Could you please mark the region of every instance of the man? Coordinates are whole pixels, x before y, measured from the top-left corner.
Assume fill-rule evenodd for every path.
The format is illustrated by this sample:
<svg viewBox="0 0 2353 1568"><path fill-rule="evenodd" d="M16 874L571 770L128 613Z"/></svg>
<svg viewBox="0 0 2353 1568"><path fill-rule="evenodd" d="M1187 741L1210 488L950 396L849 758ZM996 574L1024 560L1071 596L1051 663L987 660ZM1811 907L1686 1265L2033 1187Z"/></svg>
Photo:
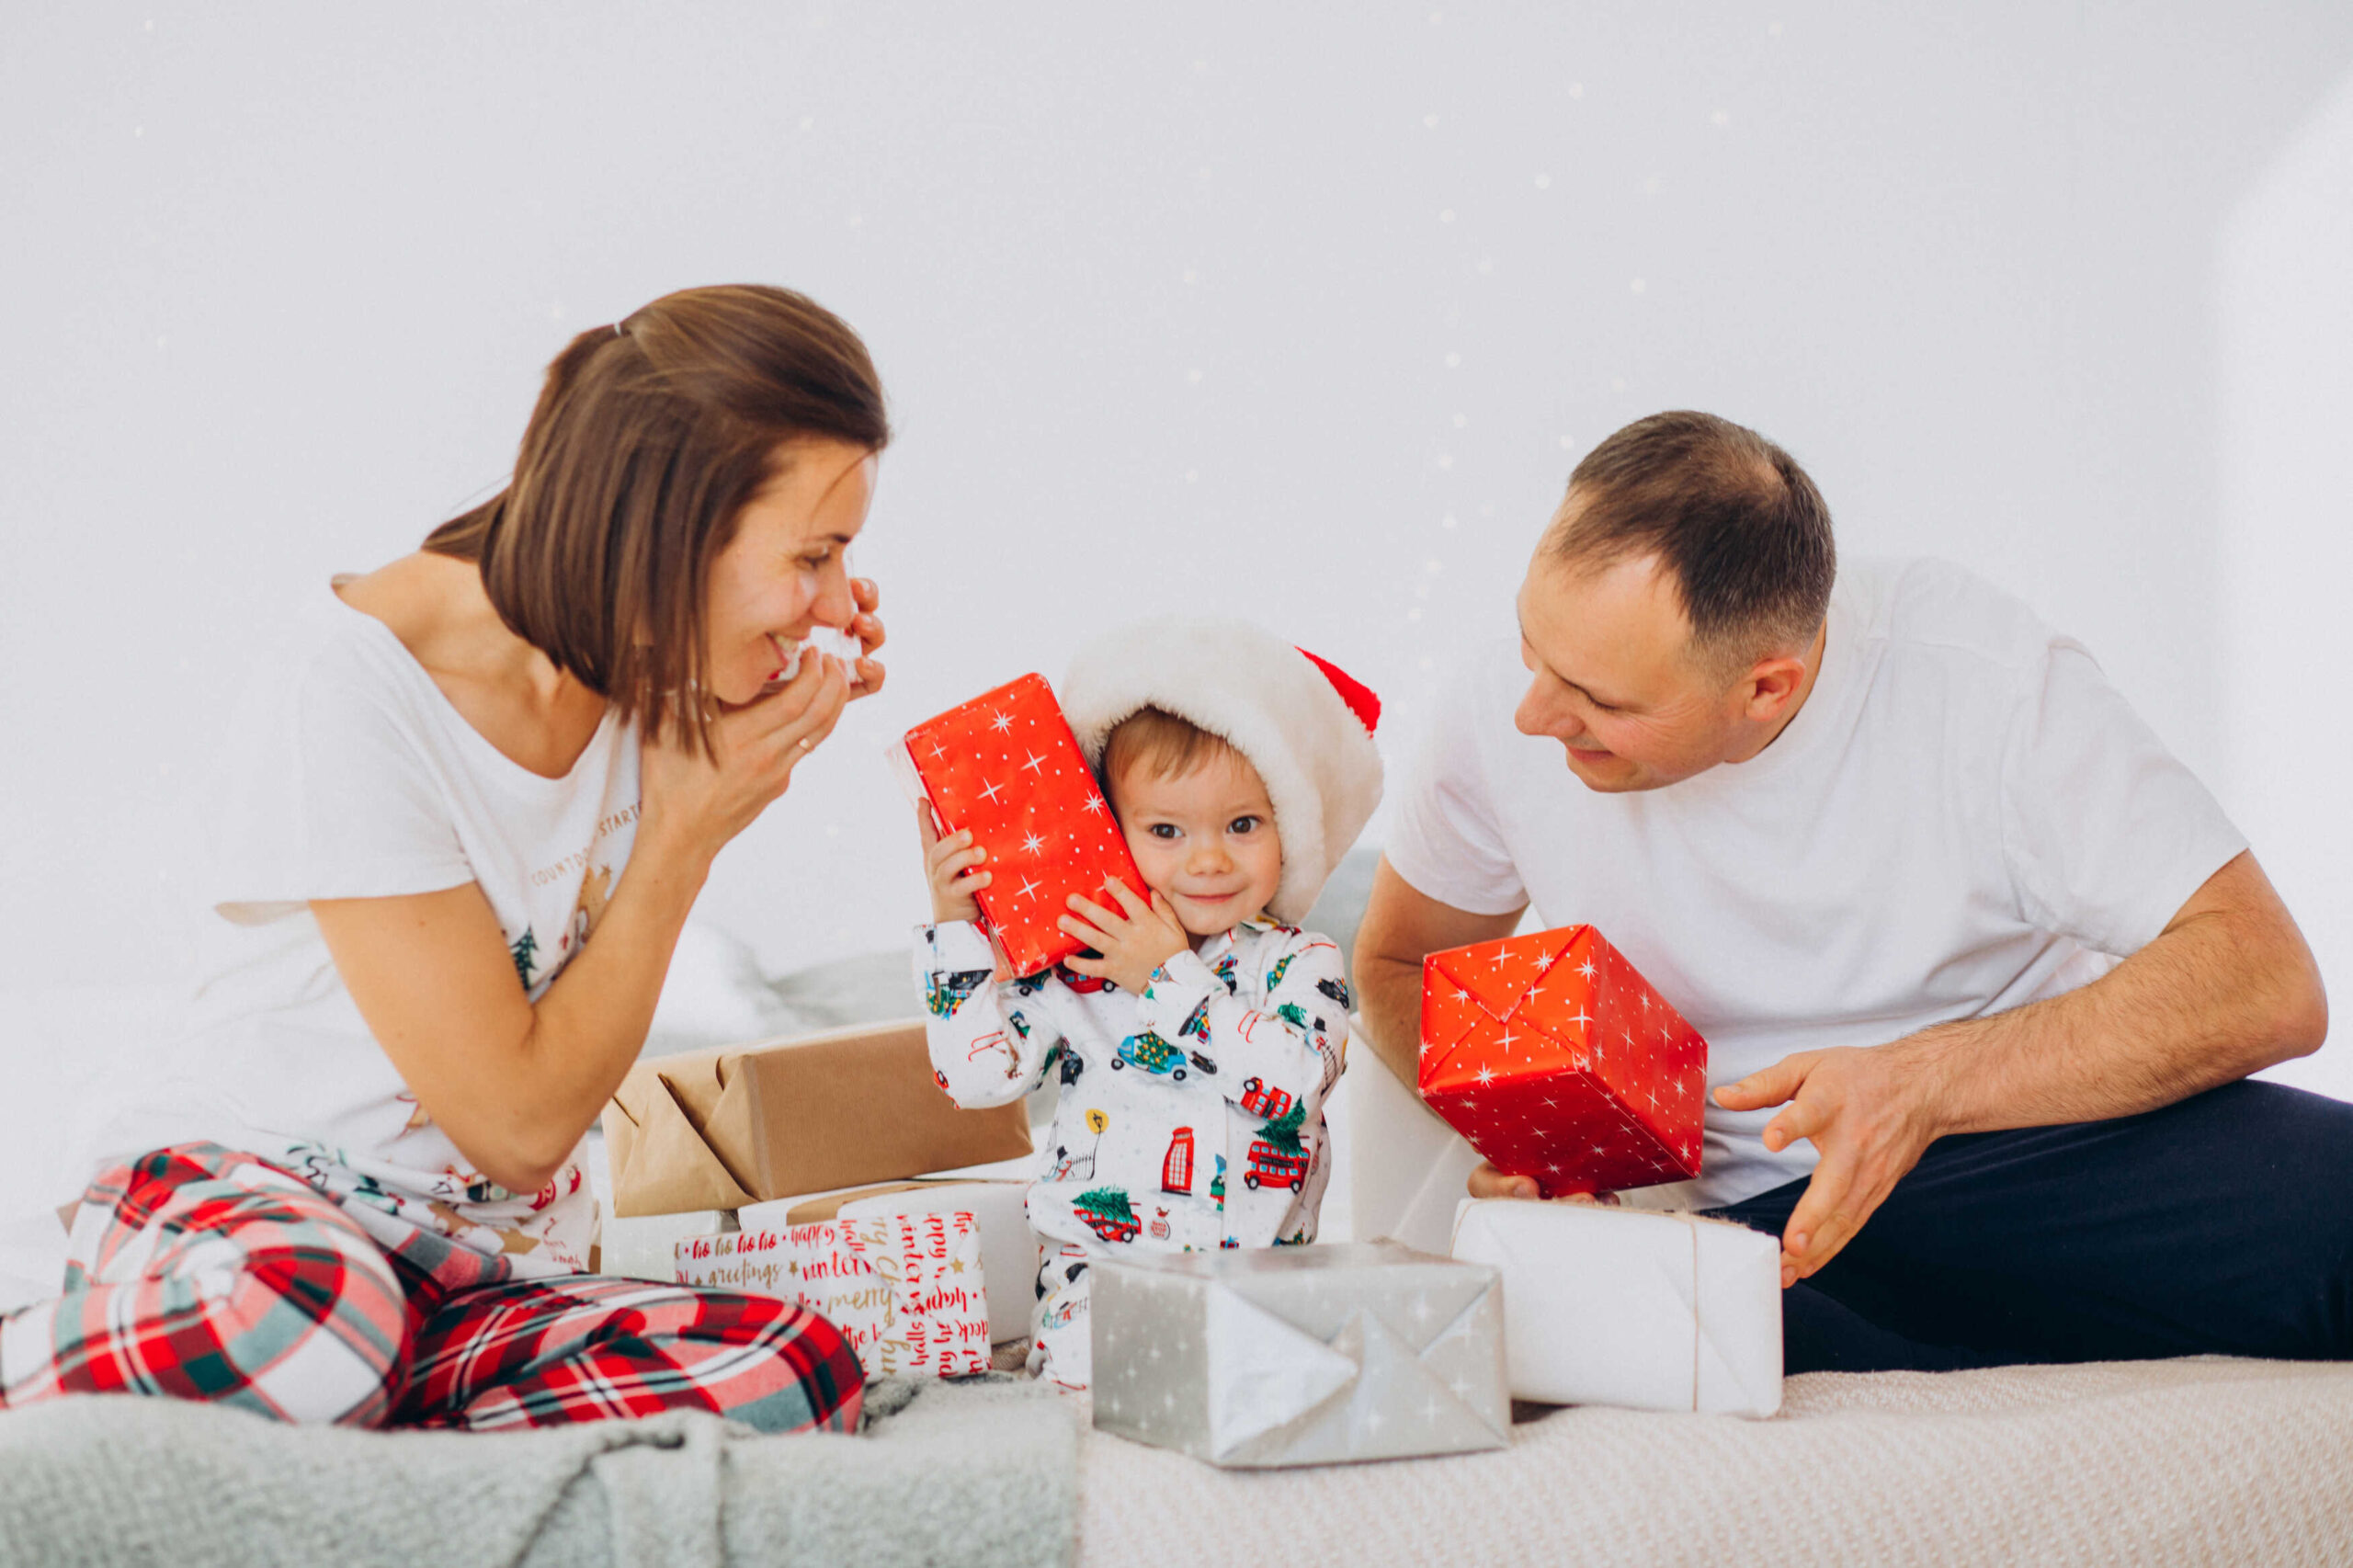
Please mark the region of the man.
<svg viewBox="0 0 2353 1568"><path fill-rule="evenodd" d="M1532 901L1546 924L1595 923L1709 1040L1712 1100L1694 1205L1781 1236L1789 1369L1957 1366L2217 1353L2353 1358L2353 1107L2245 1076L2321 1045L2327 1017L2315 964L2296 926L2219 805L2128 708L2085 651L1988 585L1937 562L1853 563L1838 574L1827 508L1805 472L1776 445L1713 415L1670 412L1621 429L1580 462L1519 587L1517 651L1498 642L1446 695L1395 819L1355 951L1371 1040L1390 1070L1415 1082L1421 959L1431 950L1508 935ZM1535 1183L1480 1167L1472 1194L1535 1198Z"/></svg>

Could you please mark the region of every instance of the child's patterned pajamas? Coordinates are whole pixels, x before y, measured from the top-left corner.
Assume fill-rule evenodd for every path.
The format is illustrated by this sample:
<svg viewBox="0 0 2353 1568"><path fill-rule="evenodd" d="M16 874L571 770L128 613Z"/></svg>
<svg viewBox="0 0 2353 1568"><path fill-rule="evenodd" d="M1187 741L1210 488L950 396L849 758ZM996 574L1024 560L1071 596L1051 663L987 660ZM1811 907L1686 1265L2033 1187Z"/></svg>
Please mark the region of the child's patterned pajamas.
<svg viewBox="0 0 2353 1568"><path fill-rule="evenodd" d="M511 1278L506 1261L419 1228L389 1247L366 1232L345 1207L287 1169L202 1142L159 1151L99 1175L76 1214L63 1295L0 1317L0 1407L74 1392L137 1392L211 1401L295 1422L477 1428L548 1425L686 1408L722 1413L767 1431L856 1428L863 1376L847 1340L824 1318L773 1298L591 1276Z"/></svg>
<svg viewBox="0 0 2353 1568"><path fill-rule="evenodd" d="M976 1108L1017 1100L1057 1072L1062 1091L1054 1126L1029 1198L1029 1223L1046 1241L1030 1369L1073 1388L1088 1385L1087 1259L1123 1246L1165 1251L1312 1241L1328 1168L1322 1104L1343 1067L1350 999L1339 949L1328 939L1288 926L1249 921L1166 961L1140 997L1061 967L1024 980L993 983L994 951L977 926L955 922L919 927L915 966L926 996L930 1055L940 1082L959 1105Z"/></svg>

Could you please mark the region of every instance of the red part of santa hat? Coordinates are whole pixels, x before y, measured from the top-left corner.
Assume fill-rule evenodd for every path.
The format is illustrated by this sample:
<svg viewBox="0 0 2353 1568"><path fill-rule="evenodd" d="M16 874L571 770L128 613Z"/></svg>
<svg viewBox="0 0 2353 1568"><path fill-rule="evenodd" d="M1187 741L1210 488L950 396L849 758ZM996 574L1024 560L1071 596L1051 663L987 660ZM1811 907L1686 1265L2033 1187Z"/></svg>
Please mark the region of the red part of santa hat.
<svg viewBox="0 0 2353 1568"><path fill-rule="evenodd" d="M1334 664L1303 648L1298 648L1299 652L1323 672L1369 733L1376 733L1381 705L1377 694Z"/></svg>
<svg viewBox="0 0 2353 1568"><path fill-rule="evenodd" d="M1099 767L1108 735L1120 722L1147 706L1173 714L1228 741L1250 761L1267 789L1283 849L1283 875L1267 912L1285 924L1302 920L1343 855L1352 846L1381 796L1382 764L1371 735L1381 710L1378 696L1336 666L1245 621L1169 617L1126 625L1090 642L1077 653L1061 692L1063 707L1089 765Z"/></svg>

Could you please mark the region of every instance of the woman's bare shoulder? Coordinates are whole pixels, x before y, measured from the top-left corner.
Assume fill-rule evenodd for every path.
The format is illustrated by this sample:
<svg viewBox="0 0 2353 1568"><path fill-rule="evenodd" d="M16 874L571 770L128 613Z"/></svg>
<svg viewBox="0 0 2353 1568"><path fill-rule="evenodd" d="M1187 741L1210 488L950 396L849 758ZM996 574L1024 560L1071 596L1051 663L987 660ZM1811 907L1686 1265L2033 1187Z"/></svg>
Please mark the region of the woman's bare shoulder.
<svg viewBox="0 0 2353 1568"><path fill-rule="evenodd" d="M483 597L478 572L472 563L419 551L395 560L369 573L336 578L334 589L346 605L385 624L420 663L431 665L434 647Z"/></svg>

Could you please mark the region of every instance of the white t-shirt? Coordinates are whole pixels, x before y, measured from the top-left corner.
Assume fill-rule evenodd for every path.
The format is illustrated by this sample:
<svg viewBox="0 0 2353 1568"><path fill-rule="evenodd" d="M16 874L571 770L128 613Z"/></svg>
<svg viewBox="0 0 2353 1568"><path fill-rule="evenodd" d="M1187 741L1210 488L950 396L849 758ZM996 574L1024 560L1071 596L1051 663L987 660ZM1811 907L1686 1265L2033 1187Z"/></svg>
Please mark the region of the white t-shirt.
<svg viewBox="0 0 2353 1568"><path fill-rule="evenodd" d="M191 1035L173 1055L173 1076L124 1099L96 1153L119 1158L185 1140L207 1139L301 1168L388 1247L421 1228L506 1260L518 1278L585 1270L597 1213L578 1153L538 1194L513 1195L483 1176L427 1118L369 1030L335 967L307 900L419 894L476 882L493 908L529 994L536 1001L593 932L631 848L639 807L638 732L608 715L566 777L545 778L511 761L472 728L386 625L326 592L306 608L245 693L227 734L220 777L206 799L209 859Z"/></svg>
<svg viewBox="0 0 2353 1568"><path fill-rule="evenodd" d="M2154 938L2208 877L2247 846L2216 801L2130 709L2081 644L2052 631L2021 604L1959 568L1928 561L1847 562L1833 593L1823 666L1805 704L1764 753L1652 791L1598 794L1571 775L1558 742L1518 733L1512 717L1529 679L1515 638L1478 653L1442 698L1384 850L1395 870L1424 894L1465 911L1498 915L1532 903L1546 925L1594 924L1707 1039L1710 1086L1730 1083L1800 1050L1881 1044L1935 1024L1999 1012L2084 985ZM1701 1177L1670 1196L1713 1206L1750 1197L1810 1172L1816 1154L1809 1142L1768 1154L1757 1136L1772 1110L1735 1114L1710 1105Z"/></svg>

